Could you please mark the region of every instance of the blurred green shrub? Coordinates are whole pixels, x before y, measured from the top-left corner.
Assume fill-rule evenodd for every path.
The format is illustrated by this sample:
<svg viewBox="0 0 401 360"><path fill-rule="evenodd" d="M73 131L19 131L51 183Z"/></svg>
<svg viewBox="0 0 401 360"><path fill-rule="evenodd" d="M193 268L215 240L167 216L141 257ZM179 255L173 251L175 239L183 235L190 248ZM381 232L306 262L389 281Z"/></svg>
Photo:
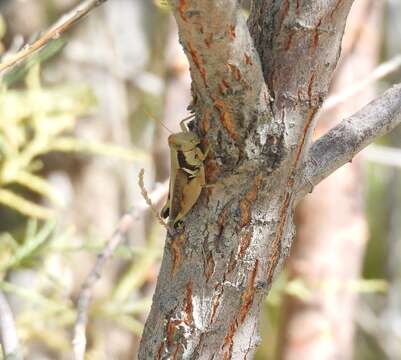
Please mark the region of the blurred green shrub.
<svg viewBox="0 0 401 360"><path fill-rule="evenodd" d="M57 86L49 88L43 88L40 83L39 65L35 65L29 72L25 82L27 88L15 90L8 89L3 83L0 89L0 203L32 218L49 219L52 215L51 210L30 200L13 190L13 185L19 185L41 196L55 205L59 204L57 195L48 182L37 174L41 167L40 157L53 151L72 152L87 152L105 155L116 156L129 160L143 160L147 155L140 149L125 149L117 146L96 142L84 141L67 134L72 132L80 116L87 115L96 103L93 92L86 86Z"/></svg>
<svg viewBox="0 0 401 360"><path fill-rule="evenodd" d="M37 64L29 73L26 79L26 89L18 90L10 90L3 85L0 91L0 203L31 217L44 219L51 217L51 211L43 206L36 204L12 190L11 185L17 184L30 190L44 197L54 204L58 203L57 196L47 181L35 173L41 168L40 157L41 156L58 149L60 141L65 142L63 135L68 131L72 131L79 116L87 114L95 103L95 99L89 88L85 86L56 87L48 89L41 88L39 76L39 67Z"/></svg>

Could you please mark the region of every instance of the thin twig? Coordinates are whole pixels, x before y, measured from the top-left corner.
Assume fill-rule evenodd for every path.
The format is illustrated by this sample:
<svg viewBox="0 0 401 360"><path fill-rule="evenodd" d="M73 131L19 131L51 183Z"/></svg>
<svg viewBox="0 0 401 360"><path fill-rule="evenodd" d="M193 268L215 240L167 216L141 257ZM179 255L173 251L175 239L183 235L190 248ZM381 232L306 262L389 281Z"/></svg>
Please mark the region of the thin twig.
<svg viewBox="0 0 401 360"><path fill-rule="evenodd" d="M135 220L149 209L145 203L140 203L137 207L133 207L124 214L120 220L113 234L107 241L103 249L98 255L94 266L87 277L82 286L78 296L77 307L77 319L74 328L73 347L75 360L83 360L85 355L86 347L86 329L88 318L88 310L91 299L94 286L97 281L100 277L105 264L130 228ZM168 181L151 193L151 196L156 203L160 203L162 199L166 196L168 189Z"/></svg>
<svg viewBox="0 0 401 360"><path fill-rule="evenodd" d="M0 291L0 338L3 355L4 359L13 359L17 360L22 359L22 353L21 353L15 324L12 312L6 297L2 291Z"/></svg>
<svg viewBox="0 0 401 360"><path fill-rule="evenodd" d="M325 111L329 110L333 108L339 104L344 102L348 99L364 89L369 85L379 80L396 71L401 68L401 55L398 55L387 61L381 64L369 74L370 75L361 81L354 84L343 91L337 94L335 94L327 98L327 99L322 106L321 111Z"/></svg>
<svg viewBox="0 0 401 360"><path fill-rule="evenodd" d="M93 9L108 0L86 0L82 2L72 10L64 15L54 24L37 40L31 44L26 45L18 52L10 56L0 64L0 72L1 72L27 57L44 46L50 41L57 38L71 27L75 23L87 14Z"/></svg>

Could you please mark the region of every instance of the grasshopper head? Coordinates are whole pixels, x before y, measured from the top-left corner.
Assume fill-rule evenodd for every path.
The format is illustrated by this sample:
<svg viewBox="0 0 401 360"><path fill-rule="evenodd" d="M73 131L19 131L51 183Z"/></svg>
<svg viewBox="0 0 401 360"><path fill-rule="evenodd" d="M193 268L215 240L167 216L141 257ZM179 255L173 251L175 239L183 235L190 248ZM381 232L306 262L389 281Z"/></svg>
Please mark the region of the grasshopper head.
<svg viewBox="0 0 401 360"><path fill-rule="evenodd" d="M191 132L180 132L182 133L173 134L169 136L168 141L170 146L178 150L185 151L189 151L193 149L198 145L200 144L200 140L198 136L195 134Z"/></svg>

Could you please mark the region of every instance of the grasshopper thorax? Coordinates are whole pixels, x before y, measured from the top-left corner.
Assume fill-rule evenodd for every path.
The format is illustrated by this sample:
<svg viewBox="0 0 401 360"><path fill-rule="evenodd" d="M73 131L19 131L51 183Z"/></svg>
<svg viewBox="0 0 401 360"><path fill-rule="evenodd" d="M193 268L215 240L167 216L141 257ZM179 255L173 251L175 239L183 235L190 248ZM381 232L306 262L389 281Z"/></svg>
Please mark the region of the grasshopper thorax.
<svg viewBox="0 0 401 360"><path fill-rule="evenodd" d="M169 145L177 150L180 150L185 152L188 151L192 150L197 147L200 143L200 139L199 138L195 133L189 132L183 132L179 133L170 135L168 139Z"/></svg>

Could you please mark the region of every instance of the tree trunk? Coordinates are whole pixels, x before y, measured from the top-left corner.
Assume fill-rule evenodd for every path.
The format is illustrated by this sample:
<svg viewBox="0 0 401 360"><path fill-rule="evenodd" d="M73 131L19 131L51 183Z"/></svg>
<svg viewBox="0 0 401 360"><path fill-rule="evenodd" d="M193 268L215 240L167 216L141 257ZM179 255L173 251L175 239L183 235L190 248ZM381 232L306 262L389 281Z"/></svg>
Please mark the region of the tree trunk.
<svg viewBox="0 0 401 360"><path fill-rule="evenodd" d="M310 188L350 159L377 136L389 131L400 122L400 87L396 87L340 125L310 147L316 114L327 92L332 73L337 63L345 20L352 4L351 0L305 1L254 1L249 20L249 31L236 0L176 0L170 2L179 28L180 40L189 59L192 79L193 109L196 115L194 130L211 149L205 165L208 186L185 219L182 228L167 236L161 268L151 310L142 336L139 359L251 359L259 341L258 324L260 307L272 282L289 250L294 235L293 216L294 207Z"/></svg>
<svg viewBox="0 0 401 360"><path fill-rule="evenodd" d="M362 194L363 190L359 160L348 164L319 184L313 194L303 201L297 210L297 237L288 264L291 279L302 279L312 295L306 299L288 296L286 300L284 327L281 337L281 359L352 359L354 324L354 312L357 295L350 285L359 278L367 237L366 221L363 213ZM381 3L376 1L357 0L354 4L347 24L342 47L343 53L333 79L331 90L333 95L345 90L369 75L376 65L379 48L379 33L381 14ZM316 134L323 134L342 118L352 113L373 98L374 90L372 85L334 109L320 113Z"/></svg>

